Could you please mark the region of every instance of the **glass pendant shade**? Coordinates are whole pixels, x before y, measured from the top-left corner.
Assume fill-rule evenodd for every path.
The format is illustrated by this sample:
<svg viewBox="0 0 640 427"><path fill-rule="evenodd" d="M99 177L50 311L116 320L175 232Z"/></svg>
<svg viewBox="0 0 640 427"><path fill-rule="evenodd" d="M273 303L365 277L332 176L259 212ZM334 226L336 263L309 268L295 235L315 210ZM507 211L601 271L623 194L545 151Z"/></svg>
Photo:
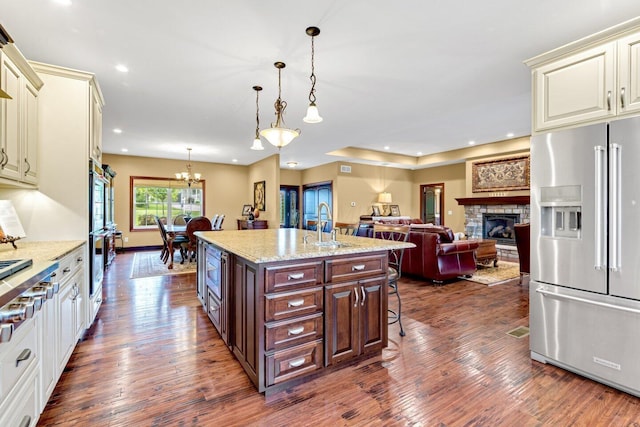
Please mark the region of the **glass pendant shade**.
<svg viewBox="0 0 640 427"><path fill-rule="evenodd" d="M264 150L264 147L261 140L258 138L257 138L253 140L253 145L249 148L252 150Z"/></svg>
<svg viewBox="0 0 640 427"><path fill-rule="evenodd" d="M299 136L299 132L296 130L286 128L278 127L270 127L272 128L267 128L260 131L260 135L266 138L268 142L278 148L281 148L287 145L295 138Z"/></svg>
<svg viewBox="0 0 640 427"><path fill-rule="evenodd" d="M314 102L311 102L307 110L306 116L303 119L304 122L309 123L317 123L322 122L323 119L319 114L318 108Z"/></svg>

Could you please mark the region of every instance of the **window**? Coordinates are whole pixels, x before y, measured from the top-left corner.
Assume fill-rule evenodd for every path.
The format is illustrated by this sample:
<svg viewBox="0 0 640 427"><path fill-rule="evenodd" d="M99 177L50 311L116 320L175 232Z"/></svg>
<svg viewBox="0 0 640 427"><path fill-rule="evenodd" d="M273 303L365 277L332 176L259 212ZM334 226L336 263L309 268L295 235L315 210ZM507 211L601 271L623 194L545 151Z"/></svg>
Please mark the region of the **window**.
<svg viewBox="0 0 640 427"><path fill-rule="evenodd" d="M168 178L136 177L131 176L130 181L130 218L131 230L137 230L156 229L155 215L159 217L168 223L173 223L175 218L184 215L191 217L204 215L204 203L205 185L204 181L189 186L185 183Z"/></svg>

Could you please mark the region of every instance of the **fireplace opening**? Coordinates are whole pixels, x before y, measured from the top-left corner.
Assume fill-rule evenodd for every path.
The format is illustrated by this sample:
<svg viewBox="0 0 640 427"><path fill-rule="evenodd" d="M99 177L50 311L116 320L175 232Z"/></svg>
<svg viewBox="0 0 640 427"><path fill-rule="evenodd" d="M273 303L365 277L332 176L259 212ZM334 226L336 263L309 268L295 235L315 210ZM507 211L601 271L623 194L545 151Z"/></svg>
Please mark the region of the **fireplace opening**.
<svg viewBox="0 0 640 427"><path fill-rule="evenodd" d="M497 244L511 245L515 246L515 234L514 225L520 222L520 214L492 213L483 213L482 237L485 239L492 239L497 240Z"/></svg>

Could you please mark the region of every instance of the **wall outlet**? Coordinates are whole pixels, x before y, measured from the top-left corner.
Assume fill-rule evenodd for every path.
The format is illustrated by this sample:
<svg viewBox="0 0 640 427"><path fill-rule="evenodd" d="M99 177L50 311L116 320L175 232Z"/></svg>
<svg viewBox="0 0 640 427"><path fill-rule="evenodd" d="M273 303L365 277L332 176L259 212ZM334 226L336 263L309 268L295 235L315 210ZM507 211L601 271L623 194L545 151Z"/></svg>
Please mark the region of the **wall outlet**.
<svg viewBox="0 0 640 427"><path fill-rule="evenodd" d="M128 243L128 237L124 237L124 242L127 243Z"/></svg>
<svg viewBox="0 0 640 427"><path fill-rule="evenodd" d="M448 215L452 215L453 214L452 210L449 210L448 213Z"/></svg>
<svg viewBox="0 0 640 427"><path fill-rule="evenodd" d="M351 201L353 202L351 202L351 207L355 207L356 206L356 202Z"/></svg>

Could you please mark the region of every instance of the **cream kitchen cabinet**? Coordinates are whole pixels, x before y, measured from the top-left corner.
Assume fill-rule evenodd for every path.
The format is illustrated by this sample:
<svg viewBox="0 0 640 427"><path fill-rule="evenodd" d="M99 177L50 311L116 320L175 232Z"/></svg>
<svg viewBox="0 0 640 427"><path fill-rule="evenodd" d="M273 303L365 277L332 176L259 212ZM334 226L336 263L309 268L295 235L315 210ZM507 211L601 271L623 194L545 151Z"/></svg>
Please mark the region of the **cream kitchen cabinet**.
<svg viewBox="0 0 640 427"><path fill-rule="evenodd" d="M91 130L90 139L90 157L101 166L102 162L102 118L103 102L101 93L96 85L91 85L91 103L90 126Z"/></svg>
<svg viewBox="0 0 640 427"><path fill-rule="evenodd" d="M44 84L16 47L10 43L0 50L0 85L13 99L0 99L0 178L6 179L22 184L38 185L38 145L39 141L38 120L39 112L38 108L39 90Z"/></svg>
<svg viewBox="0 0 640 427"><path fill-rule="evenodd" d="M634 25L627 23L538 56L524 62L532 68L533 114L533 132L538 132L584 124L613 120L640 112L640 70L638 66L640 55L640 20L634 20Z"/></svg>

